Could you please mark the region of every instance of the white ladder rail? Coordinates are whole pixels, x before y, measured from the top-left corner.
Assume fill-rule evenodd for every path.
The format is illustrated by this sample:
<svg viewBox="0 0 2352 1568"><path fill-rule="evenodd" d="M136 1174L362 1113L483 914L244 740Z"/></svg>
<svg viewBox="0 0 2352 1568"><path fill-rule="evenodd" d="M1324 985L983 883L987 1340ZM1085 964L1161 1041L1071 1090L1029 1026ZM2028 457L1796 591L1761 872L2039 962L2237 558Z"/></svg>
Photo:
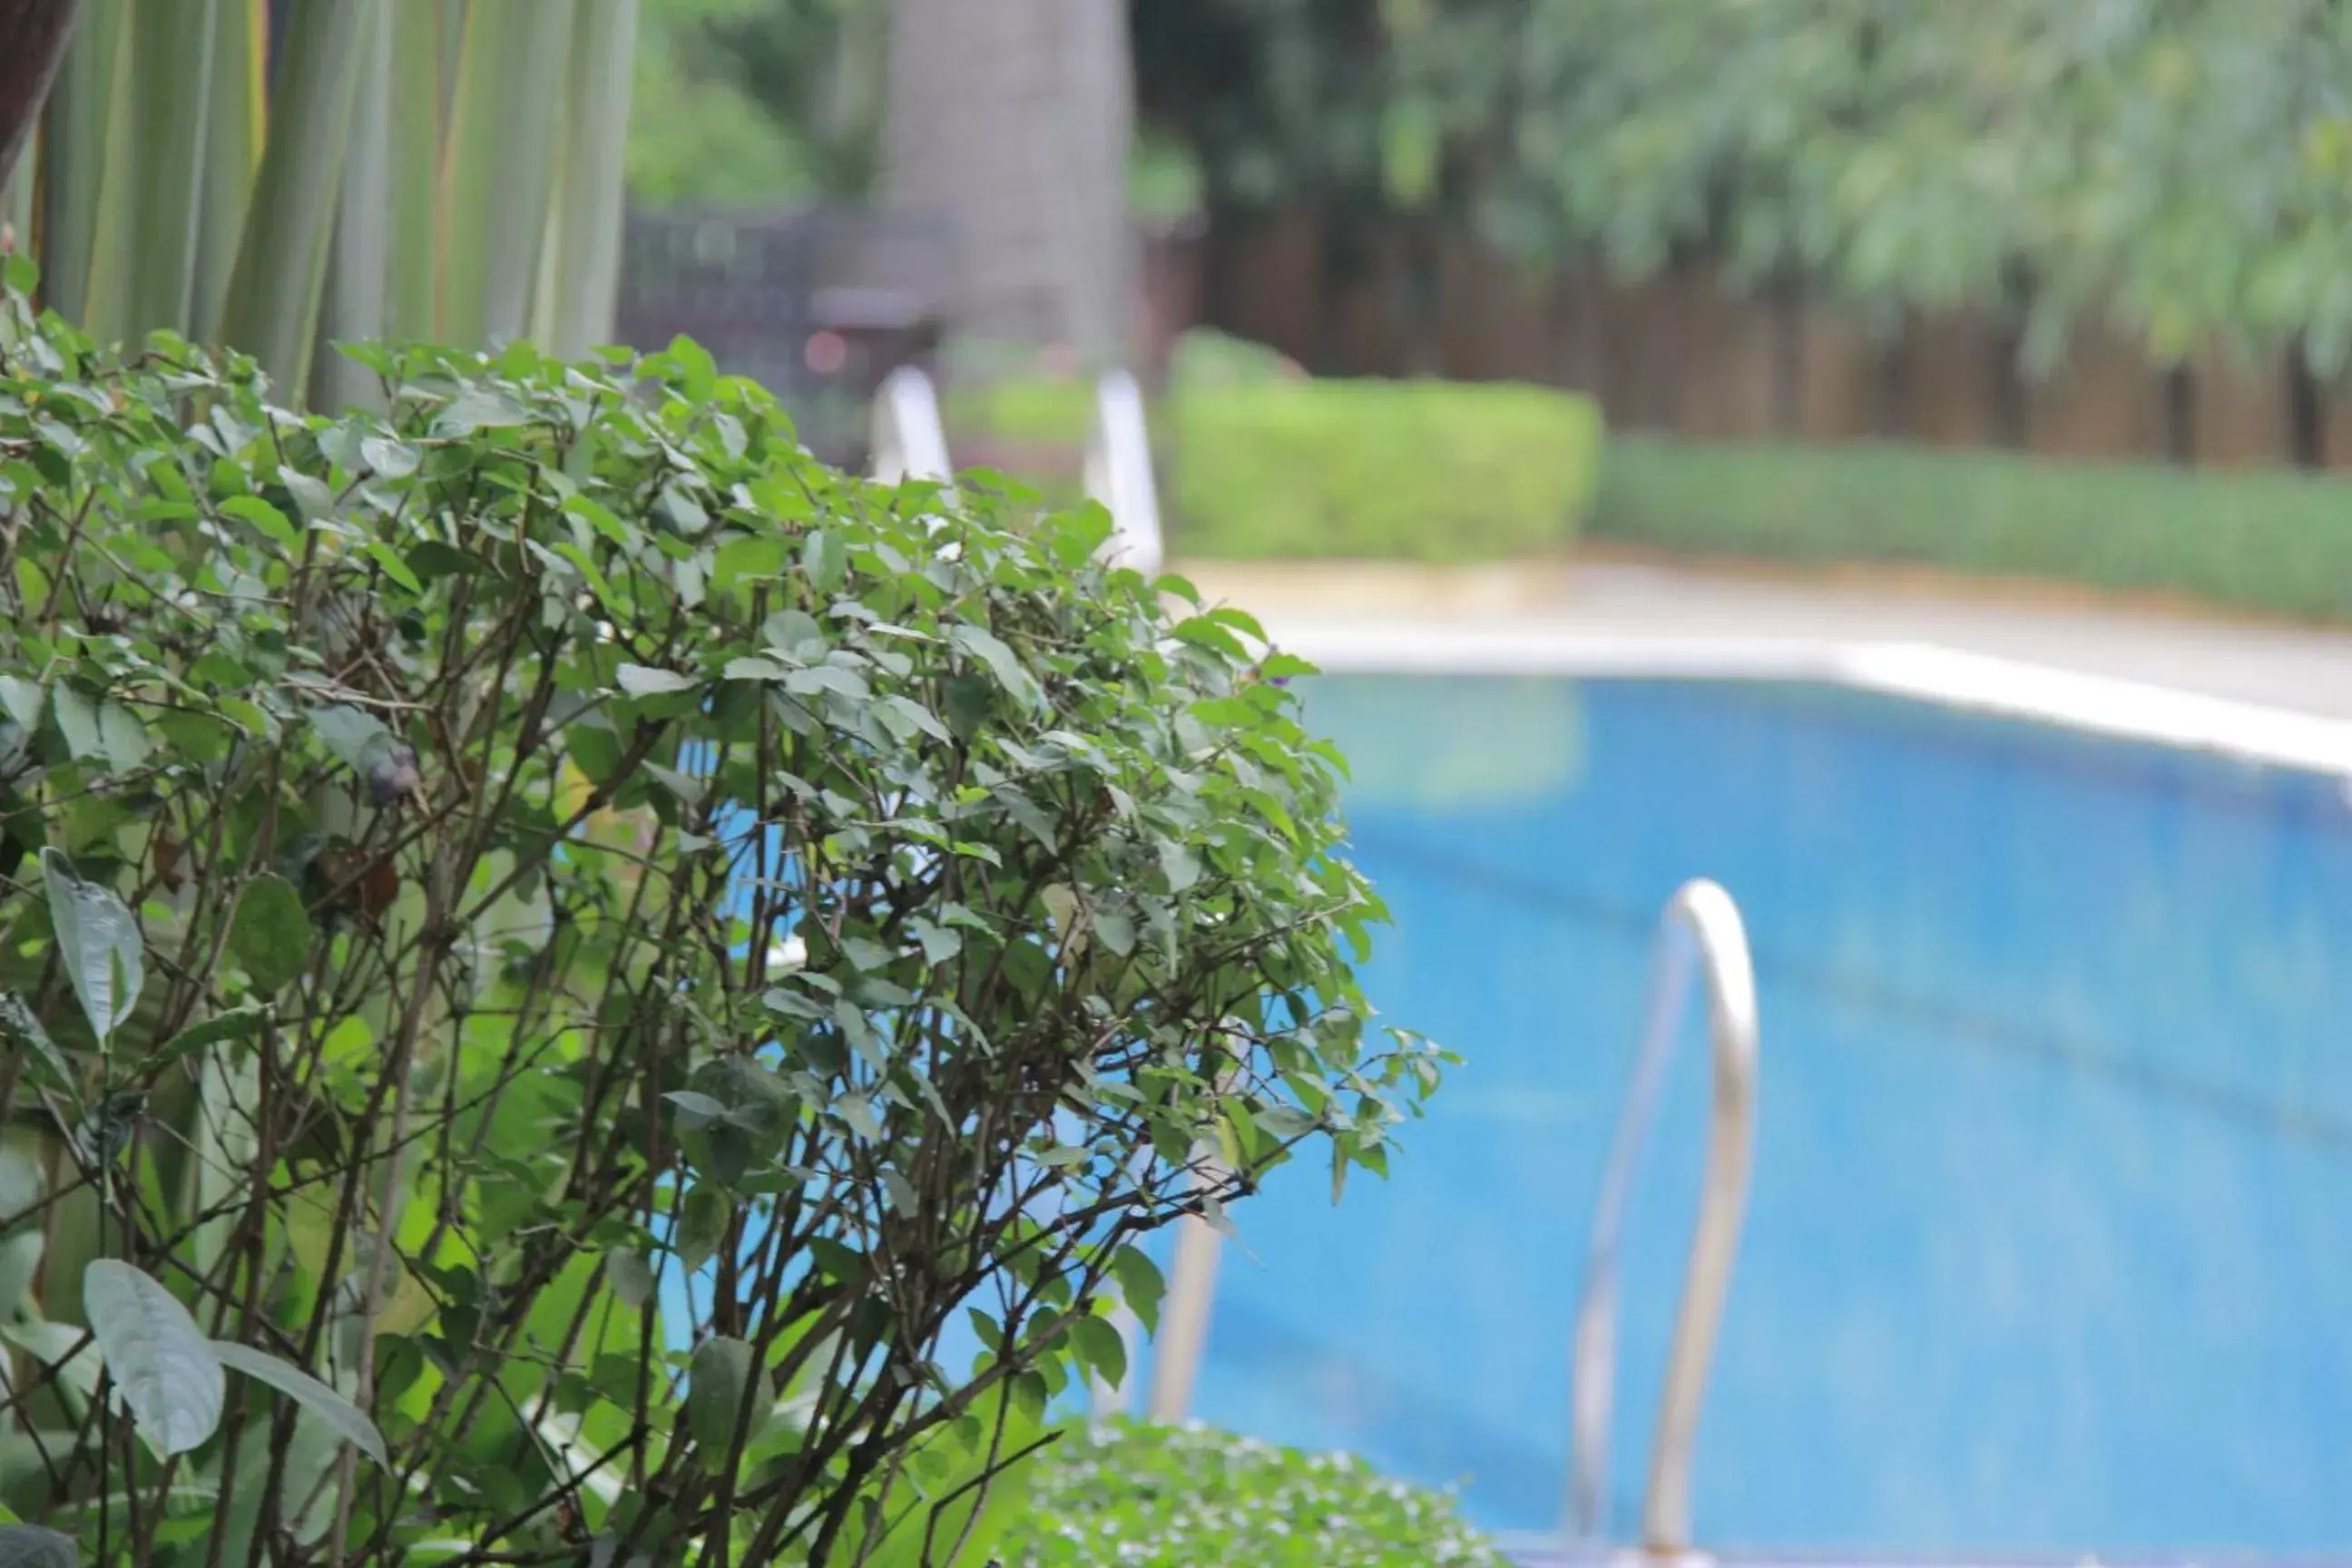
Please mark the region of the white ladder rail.
<svg viewBox="0 0 2352 1568"><path fill-rule="evenodd" d="M871 410L870 440L873 478L885 484L897 484L912 480L950 484L953 477L936 390L929 377L918 367L904 364L887 374L877 389Z"/></svg>
<svg viewBox="0 0 2352 1568"><path fill-rule="evenodd" d="M1155 576L1162 563L1161 535L1144 401L1132 374L1117 369L1099 378L1086 465L1087 492L1110 513L1114 531L1103 552L1111 561ZM1205 1339L1219 1249L1217 1234L1204 1220L1190 1216L1178 1224L1177 1251L1154 1363L1149 1408L1158 1419L1180 1419L1187 1406ZM951 486L953 474L935 385L921 369L909 365L892 369L878 386L871 410L870 438L872 477L885 484L928 480ZM1097 1414L1126 1410L1131 1398L1132 1372L1117 1386L1091 1378L1089 1389ZM1128 1346L1130 1370L1137 1361L1141 1325L1123 1303L1112 1318Z"/></svg>
<svg viewBox="0 0 2352 1568"><path fill-rule="evenodd" d="M1615 1371L1618 1244L1632 1182L1675 1043L1694 967L1707 989L1712 1069L1711 1106L1705 1183L1689 1256L1653 1444L1642 1527L1644 1548L1654 1553L1679 1553L1690 1545L1691 1468L1699 1417L1746 1208L1753 1152L1759 1070L1759 1030L1754 973L1743 923L1730 895L1712 880L1696 879L1678 889L1662 916L1645 1033L1597 1208L1574 1334L1571 1461L1567 1526L1571 1538L1593 1541L1605 1526L1611 1422Z"/></svg>
<svg viewBox="0 0 2352 1568"><path fill-rule="evenodd" d="M1099 377L1085 468L1087 494L1108 510L1115 531L1105 552L1113 563L1129 566L1149 577L1157 576L1163 561L1162 537L1144 401L1136 379L1125 370L1113 370Z"/></svg>

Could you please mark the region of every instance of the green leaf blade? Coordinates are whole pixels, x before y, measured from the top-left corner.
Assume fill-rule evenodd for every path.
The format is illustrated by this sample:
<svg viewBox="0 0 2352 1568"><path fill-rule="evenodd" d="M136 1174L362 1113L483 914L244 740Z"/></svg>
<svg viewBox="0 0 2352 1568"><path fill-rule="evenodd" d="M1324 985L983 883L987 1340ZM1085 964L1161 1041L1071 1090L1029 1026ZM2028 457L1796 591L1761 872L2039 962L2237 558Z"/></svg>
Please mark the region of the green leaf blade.
<svg viewBox="0 0 2352 1568"><path fill-rule="evenodd" d="M274 994L302 974L309 965L315 932L300 896L290 883L271 872L255 878L239 895L228 946L257 989L266 994Z"/></svg>
<svg viewBox="0 0 2352 1568"><path fill-rule="evenodd" d="M223 1365L186 1310L160 1282L127 1263L101 1258L89 1264L83 1277L83 1306L106 1370L119 1388L140 1432L165 1455L187 1452L204 1444L216 1429L226 1400Z"/></svg>
<svg viewBox="0 0 2352 1568"><path fill-rule="evenodd" d="M133 1010L144 982L143 943L133 914L109 889L80 878L69 858L53 847L43 848L42 858L53 925L69 982L101 1047Z"/></svg>
<svg viewBox="0 0 2352 1568"><path fill-rule="evenodd" d="M383 1467L389 1468L390 1462L384 1441L373 1422L355 1405L322 1382L289 1363L254 1348L234 1342L215 1340L209 1342L210 1351L223 1366L262 1382L287 1394Z"/></svg>

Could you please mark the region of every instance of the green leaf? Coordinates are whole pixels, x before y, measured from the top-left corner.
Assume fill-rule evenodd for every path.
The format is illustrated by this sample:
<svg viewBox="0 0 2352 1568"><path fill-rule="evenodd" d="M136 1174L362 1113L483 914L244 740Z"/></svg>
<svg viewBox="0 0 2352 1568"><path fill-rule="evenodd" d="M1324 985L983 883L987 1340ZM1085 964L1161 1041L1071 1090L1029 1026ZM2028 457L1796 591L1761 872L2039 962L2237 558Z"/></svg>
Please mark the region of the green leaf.
<svg viewBox="0 0 2352 1568"><path fill-rule="evenodd" d="M116 772L127 772L141 766L149 753L149 741L145 727L136 716L121 704L109 700L100 707L99 717L100 744L110 765Z"/></svg>
<svg viewBox="0 0 2352 1568"><path fill-rule="evenodd" d="M1124 1301L1149 1331L1156 1334L1160 1304L1165 1294L1165 1281L1159 1268L1139 1247L1123 1247L1112 1258L1112 1268Z"/></svg>
<svg viewBox="0 0 2352 1568"><path fill-rule="evenodd" d="M1208 616L1198 616L1181 623L1172 629L1171 636L1189 644L1221 653L1237 661L1246 660L1249 657L1247 649L1231 632Z"/></svg>
<svg viewBox="0 0 2352 1568"><path fill-rule="evenodd" d="M1024 706L1041 706L1044 697L1034 678L1008 646L984 628L962 623L952 627L949 637L953 647L984 663L1001 688Z"/></svg>
<svg viewBox="0 0 2352 1568"><path fill-rule="evenodd" d="M688 1426L707 1459L716 1459L729 1449L743 1401L752 1385L753 1349L742 1340L715 1335L697 1347L690 1361L686 1410ZM755 1415L749 1434L756 1437L761 1425Z"/></svg>
<svg viewBox="0 0 2352 1568"><path fill-rule="evenodd" d="M343 705L328 705L313 710L310 716L311 727L330 751L347 765L358 771L372 746L388 738L391 732L382 721L363 710Z"/></svg>
<svg viewBox="0 0 2352 1568"><path fill-rule="evenodd" d="M1072 1340L1081 1360L1105 1383L1116 1386L1125 1382L1128 1358L1124 1341L1115 1325L1104 1318L1089 1315L1077 1318L1072 1325Z"/></svg>
<svg viewBox="0 0 2352 1568"><path fill-rule="evenodd" d="M275 739L278 733L278 726L268 711L251 701L237 698L220 699L219 709L221 714L243 731L247 737L255 739Z"/></svg>
<svg viewBox="0 0 2352 1568"><path fill-rule="evenodd" d="M449 576L471 574L479 570L480 563L469 554L437 540L425 540L411 548L406 559L408 567L420 581Z"/></svg>
<svg viewBox="0 0 2352 1568"><path fill-rule="evenodd" d="M486 427L513 426L528 422L529 414L509 396L486 388L467 387L442 410L434 422L434 434L444 437L463 436Z"/></svg>
<svg viewBox="0 0 2352 1568"><path fill-rule="evenodd" d="M860 1136L870 1141L880 1139L882 1130L869 1100L863 1094L851 1093L843 1095L835 1102L834 1109L845 1123Z"/></svg>
<svg viewBox="0 0 2352 1568"><path fill-rule="evenodd" d="M1318 1119L1295 1107L1276 1104L1258 1111L1254 1118L1258 1127L1274 1139L1286 1142L1305 1136L1320 1125Z"/></svg>
<svg viewBox="0 0 2352 1568"><path fill-rule="evenodd" d="M368 437L360 443L360 451L362 458L375 472L387 478L404 478L415 472L420 463L420 454L415 447L392 437Z"/></svg>
<svg viewBox="0 0 2352 1568"><path fill-rule="evenodd" d="M1125 957L1133 952L1136 937L1134 923L1127 915L1115 911L1097 909L1093 915L1093 931L1102 946L1118 956Z"/></svg>
<svg viewBox="0 0 2352 1568"><path fill-rule="evenodd" d="M293 525L278 508L257 496L240 495L223 502L220 509L224 514L247 521L272 542L289 551L296 547L299 536Z"/></svg>
<svg viewBox="0 0 2352 1568"><path fill-rule="evenodd" d="M693 1090L677 1090L665 1093L662 1098L677 1107L682 1125L698 1130L723 1119L727 1114L728 1107L711 1096Z"/></svg>
<svg viewBox="0 0 2352 1568"><path fill-rule="evenodd" d="M42 858L49 907L59 953L75 992L101 1047L135 1007L144 979L142 945L139 928L131 913L110 889L81 879L67 857L53 847L44 847Z"/></svg>
<svg viewBox="0 0 2352 1568"><path fill-rule="evenodd" d="M38 1227L26 1227L0 1241L0 1317L14 1317L23 1305L36 1276L45 1250L46 1237Z"/></svg>
<svg viewBox="0 0 2352 1568"><path fill-rule="evenodd" d="M690 1271L709 1259L715 1253L734 1214L733 1200L719 1187L711 1184L698 1184L688 1192L680 1206L675 1247L682 1265Z"/></svg>
<svg viewBox="0 0 2352 1568"><path fill-rule="evenodd" d="M1194 885L1201 876L1201 868L1197 858L1189 848L1171 840L1162 839L1157 846L1157 853L1171 892L1181 893Z"/></svg>
<svg viewBox="0 0 2352 1568"><path fill-rule="evenodd" d="M310 962L315 931L298 891L284 878L265 872L247 884L238 898L228 945L257 989L266 994L273 994L305 973Z"/></svg>
<svg viewBox="0 0 2352 1568"><path fill-rule="evenodd" d="M992 700L990 684L984 678L974 676L959 676L943 682L940 705L950 730L956 738L968 742L977 734L988 716Z"/></svg>
<svg viewBox="0 0 2352 1568"><path fill-rule="evenodd" d="M15 1050L29 1050L50 1075L54 1086L79 1100L79 1082L61 1049L55 1043L27 1004L16 993L0 993L0 1044Z"/></svg>
<svg viewBox="0 0 2352 1568"><path fill-rule="evenodd" d="M784 563L783 541L772 535L750 535L732 538L716 551L711 576L711 586L723 593L743 579L773 577L782 572Z"/></svg>
<svg viewBox="0 0 2352 1568"><path fill-rule="evenodd" d="M365 548L367 552L387 576L412 594L421 594L423 590L420 579L390 544L381 540L369 541Z"/></svg>
<svg viewBox="0 0 2352 1568"><path fill-rule="evenodd" d="M209 1046L248 1037L260 1032L271 1021L272 1010L265 1005L247 1005L227 1010L189 1026L141 1061L133 1070L133 1076L148 1082L170 1066Z"/></svg>
<svg viewBox="0 0 2352 1568"><path fill-rule="evenodd" d="M668 694L698 689L701 683L698 678L667 669L631 664L622 664L615 672L617 682L625 692L633 697Z"/></svg>
<svg viewBox="0 0 2352 1568"><path fill-rule="evenodd" d="M836 1239L825 1237L814 1237L809 1240L809 1248L813 1261L826 1277L842 1285L854 1285L865 1279L867 1272L866 1261L863 1256Z"/></svg>
<svg viewBox="0 0 2352 1568"><path fill-rule="evenodd" d="M605 1259L605 1272L614 1295L626 1306L634 1310L645 1307L653 1298L655 1280L646 1259L634 1249L618 1248L607 1253Z"/></svg>
<svg viewBox="0 0 2352 1568"><path fill-rule="evenodd" d="M946 963L962 949L962 938L960 932L919 915L909 921L909 929L921 945L927 961L934 964Z"/></svg>
<svg viewBox="0 0 2352 1568"><path fill-rule="evenodd" d="M210 1351L223 1366L265 1383L289 1396L383 1467L389 1468L388 1455L382 1435L369 1417L332 1388L291 1364L252 1347L224 1340L209 1341Z"/></svg>
<svg viewBox="0 0 2352 1568"><path fill-rule="evenodd" d="M326 484L315 476L287 468L279 469L278 479L296 502L306 521L315 521L331 517L333 512L333 498Z"/></svg>
<svg viewBox="0 0 2352 1568"><path fill-rule="evenodd" d="M12 676L0 676L0 706L13 721L28 732L37 727L43 694L41 687L34 682Z"/></svg>
<svg viewBox="0 0 2352 1568"><path fill-rule="evenodd" d="M69 755L77 761L101 754L104 748L96 703L72 686L61 681L52 691L52 705L60 733L67 742Z"/></svg>
<svg viewBox="0 0 2352 1568"><path fill-rule="evenodd" d="M222 1365L188 1311L160 1282L125 1262L101 1258L87 1266L82 1283L84 1311L107 1371L120 1390L140 1432L164 1455L190 1451L208 1439L218 1426L226 1395Z"/></svg>
<svg viewBox="0 0 2352 1568"><path fill-rule="evenodd" d="M48 1321L36 1320L18 1323L0 1323L0 1337L26 1351L39 1363L56 1384L85 1402L95 1398L102 1373L100 1356L94 1341L74 1325Z"/></svg>
<svg viewBox="0 0 2352 1568"><path fill-rule="evenodd" d="M0 1568L78 1568L78 1545L73 1538L54 1530L18 1523L0 1526Z"/></svg>

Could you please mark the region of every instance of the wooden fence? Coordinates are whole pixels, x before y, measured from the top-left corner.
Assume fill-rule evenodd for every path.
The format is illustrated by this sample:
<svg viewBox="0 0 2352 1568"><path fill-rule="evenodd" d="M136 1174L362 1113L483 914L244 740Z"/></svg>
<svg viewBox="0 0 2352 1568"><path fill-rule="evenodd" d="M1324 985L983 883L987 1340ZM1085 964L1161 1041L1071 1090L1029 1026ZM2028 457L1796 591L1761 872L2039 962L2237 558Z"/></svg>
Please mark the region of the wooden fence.
<svg viewBox="0 0 2352 1568"><path fill-rule="evenodd" d="M1882 437L1959 447L2004 447L2063 458L2166 459L2200 464L2352 467L2352 395L2317 386L2282 353L2252 363L2217 349L2170 371L2153 363L2120 334L2094 325L2076 336L2059 372L2038 382L2021 374L2012 329L1976 312L1913 316L1895 334L1874 335L1849 312L1791 290L1763 297L1735 292L1711 266L1690 265L1638 286L1612 283L1595 271L1539 279L1465 241L1421 238L1424 265L1411 265L1416 237L1402 233L1337 246L1313 210L1300 209L1265 221L1221 226L1190 247L1201 322L1275 346L1320 374L1524 380L1584 390L1599 397L1612 427L1727 439L1782 438L1823 442Z"/></svg>

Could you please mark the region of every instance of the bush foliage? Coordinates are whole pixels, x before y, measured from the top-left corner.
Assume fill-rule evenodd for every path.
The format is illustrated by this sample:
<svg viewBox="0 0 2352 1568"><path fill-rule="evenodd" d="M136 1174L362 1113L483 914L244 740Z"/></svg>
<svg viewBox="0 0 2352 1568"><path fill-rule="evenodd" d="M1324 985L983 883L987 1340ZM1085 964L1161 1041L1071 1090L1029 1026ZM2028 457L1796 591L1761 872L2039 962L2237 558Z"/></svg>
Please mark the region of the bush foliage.
<svg viewBox="0 0 2352 1568"><path fill-rule="evenodd" d="M1570 543L1593 493L1601 433L1597 410L1587 398L1528 386L1410 382L1297 381L1242 383L1180 393L1168 409L1177 552L1192 558L1357 557L1446 561L1513 558L1559 551Z"/></svg>
<svg viewBox="0 0 2352 1568"><path fill-rule="evenodd" d="M1610 444L1591 531L1600 538L1688 552L1780 561L1909 563L1980 574L2042 578L2107 589L2176 594L2257 612L2316 619L2352 620L2352 499L2339 480L2285 472L2191 471L2153 465L2057 463L2006 455L1948 453L1886 444L1811 448L1619 437Z"/></svg>
<svg viewBox="0 0 2352 1568"><path fill-rule="evenodd" d="M1592 493L1601 433L1598 412L1587 398L1528 386L1310 379L1273 350L1213 331L1193 331L1181 340L1151 426L1175 550L1191 558L1365 557L1448 561L1508 558L1552 552L1570 544ZM972 380L950 388L944 416L955 459L1014 468L1052 501L1073 502L1082 489L1082 460L1093 417L1094 385L1085 378L1026 374Z"/></svg>
<svg viewBox="0 0 2352 1568"><path fill-rule="evenodd" d="M1119 1422L1067 1435L1054 1446L1031 1479L1031 1508L1001 1542L1008 1568L1191 1568L1217 1563L1280 1568L1505 1568L1505 1557L1461 1520L1452 1498L1383 1478L1350 1455L1303 1453L1200 1427Z"/></svg>
<svg viewBox="0 0 2352 1568"><path fill-rule="evenodd" d="M985 1481L1031 1445L1058 1389L1123 1366L1111 1296L1151 1320L1159 1282L1135 1241L1187 1212L1213 1218L1307 1139L1328 1146L1332 1176L1384 1163L1389 1135L1441 1070L1421 1042L1372 1031L1349 970L1380 906L1339 853L1334 753L1308 741L1247 617L1213 610L1171 620L1150 584L1096 563L1099 510L1034 519L980 492L877 488L814 464L762 392L719 376L694 346L603 365L368 350L390 412L303 417L272 406L252 364L161 337L121 362L11 296L0 310L0 1328L13 1349L0 1466L11 1553L55 1551L54 1525L101 1563L439 1560L818 1563L943 1560L986 1534ZM969 1368L940 1362L950 1321L975 1324L987 1351Z"/></svg>

